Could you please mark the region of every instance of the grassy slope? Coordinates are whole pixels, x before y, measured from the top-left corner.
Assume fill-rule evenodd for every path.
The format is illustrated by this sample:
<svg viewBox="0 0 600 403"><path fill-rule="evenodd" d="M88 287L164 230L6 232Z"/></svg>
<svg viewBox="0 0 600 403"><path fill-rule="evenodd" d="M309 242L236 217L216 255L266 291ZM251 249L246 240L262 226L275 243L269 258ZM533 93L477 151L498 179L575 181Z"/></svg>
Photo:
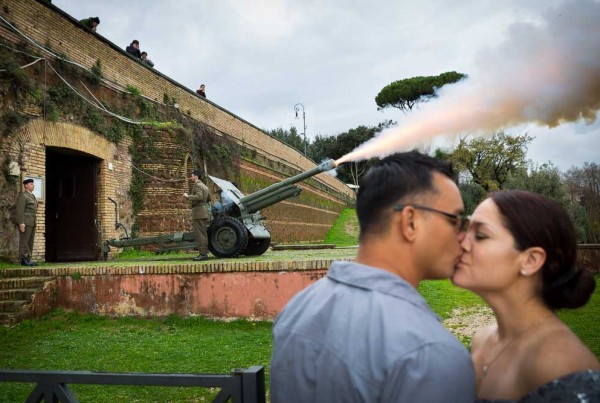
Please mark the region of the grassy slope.
<svg viewBox="0 0 600 403"><path fill-rule="evenodd" d="M338 246L353 246L358 244L358 218L357 220L355 209L350 209L348 208L342 211L332 227L328 232L324 241L324 243L332 243Z"/></svg>

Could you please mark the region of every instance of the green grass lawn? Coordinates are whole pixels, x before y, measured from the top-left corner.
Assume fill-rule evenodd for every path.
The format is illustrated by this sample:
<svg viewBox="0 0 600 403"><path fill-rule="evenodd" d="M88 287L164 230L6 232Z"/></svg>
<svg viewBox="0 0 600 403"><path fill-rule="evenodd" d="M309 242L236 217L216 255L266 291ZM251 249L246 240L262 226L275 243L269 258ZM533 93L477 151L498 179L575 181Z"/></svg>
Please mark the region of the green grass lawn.
<svg viewBox="0 0 600 403"><path fill-rule="evenodd" d="M458 308L469 308L477 306L485 306L484 300L469 291L456 287L448 280L427 280L421 282L418 289L420 293L424 296L431 308L444 319L450 317L453 309Z"/></svg>
<svg viewBox="0 0 600 403"><path fill-rule="evenodd" d="M271 350L271 323L239 320L226 323L199 317L189 318L169 317L165 319L113 318L56 312L38 320L26 321L13 328L0 328L0 368L7 369L68 370L87 370L109 372L186 373L229 373L233 369L261 365L268 368ZM208 401L217 394L218 390L192 388L71 385L75 395L83 402L148 402L183 401L187 402ZM23 402L32 389L30 385L16 383L0 383L0 402Z"/></svg>
<svg viewBox="0 0 600 403"><path fill-rule="evenodd" d="M600 274L595 275L597 287L590 301L584 307L574 310L565 310L559 311L559 316L579 337L592 351L600 360Z"/></svg>

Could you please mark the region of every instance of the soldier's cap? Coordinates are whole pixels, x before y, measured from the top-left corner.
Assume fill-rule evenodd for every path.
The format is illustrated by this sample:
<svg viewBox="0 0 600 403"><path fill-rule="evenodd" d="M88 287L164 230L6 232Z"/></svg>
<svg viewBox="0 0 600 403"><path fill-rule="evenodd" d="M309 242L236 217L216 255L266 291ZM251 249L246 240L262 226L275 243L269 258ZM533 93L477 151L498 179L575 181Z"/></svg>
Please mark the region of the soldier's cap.
<svg viewBox="0 0 600 403"><path fill-rule="evenodd" d="M26 178L23 182L23 185L25 185L29 183L33 183L34 181L33 179L29 178L27 180Z"/></svg>

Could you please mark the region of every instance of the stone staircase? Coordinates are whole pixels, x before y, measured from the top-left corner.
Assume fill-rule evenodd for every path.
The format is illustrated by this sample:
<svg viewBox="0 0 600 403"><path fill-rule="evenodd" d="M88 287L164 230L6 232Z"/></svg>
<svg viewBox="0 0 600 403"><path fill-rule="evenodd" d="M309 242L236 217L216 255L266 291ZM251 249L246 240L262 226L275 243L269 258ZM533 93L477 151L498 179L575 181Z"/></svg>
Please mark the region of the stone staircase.
<svg viewBox="0 0 600 403"><path fill-rule="evenodd" d="M46 281L52 280L53 277L41 276L31 275L33 276L3 277L10 271L0 271L0 325L11 325L19 322L22 318L24 310L31 304L34 294L42 289Z"/></svg>

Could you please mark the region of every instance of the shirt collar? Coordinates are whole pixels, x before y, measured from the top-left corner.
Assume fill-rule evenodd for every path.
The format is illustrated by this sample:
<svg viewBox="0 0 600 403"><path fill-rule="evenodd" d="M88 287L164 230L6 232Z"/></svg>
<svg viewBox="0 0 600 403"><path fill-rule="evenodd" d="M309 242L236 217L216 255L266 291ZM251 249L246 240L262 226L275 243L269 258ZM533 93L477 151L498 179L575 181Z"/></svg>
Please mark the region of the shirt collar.
<svg viewBox="0 0 600 403"><path fill-rule="evenodd" d="M433 312L421 294L411 285L399 276L382 269L354 262L335 261L330 267L326 276L334 281L356 287L378 292L402 299L414 305L431 313L441 322L441 318Z"/></svg>

